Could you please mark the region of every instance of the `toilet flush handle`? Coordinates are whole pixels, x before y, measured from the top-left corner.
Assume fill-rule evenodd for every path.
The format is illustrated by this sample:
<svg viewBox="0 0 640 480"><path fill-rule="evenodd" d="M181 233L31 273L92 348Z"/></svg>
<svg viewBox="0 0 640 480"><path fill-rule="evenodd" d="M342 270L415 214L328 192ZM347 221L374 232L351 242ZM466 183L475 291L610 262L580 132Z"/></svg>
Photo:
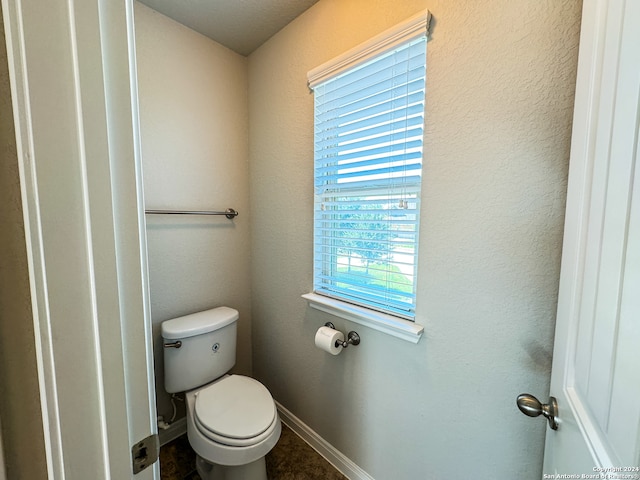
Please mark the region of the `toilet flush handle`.
<svg viewBox="0 0 640 480"><path fill-rule="evenodd" d="M166 348L179 348L182 346L182 342L180 340L173 342L169 343L165 343L164 346Z"/></svg>

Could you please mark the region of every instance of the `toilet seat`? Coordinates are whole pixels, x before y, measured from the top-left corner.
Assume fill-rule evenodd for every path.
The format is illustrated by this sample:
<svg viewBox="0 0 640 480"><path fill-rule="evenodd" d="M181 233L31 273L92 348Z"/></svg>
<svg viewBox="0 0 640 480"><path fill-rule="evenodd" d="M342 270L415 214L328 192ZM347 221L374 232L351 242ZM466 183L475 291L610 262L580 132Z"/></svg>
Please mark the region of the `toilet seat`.
<svg viewBox="0 0 640 480"><path fill-rule="evenodd" d="M204 436L215 442L225 445L242 447L253 445L260 442L272 434L277 424L277 414L275 404L268 390L259 382L251 378L238 375L229 375L199 391L196 395L194 413L195 425Z"/></svg>

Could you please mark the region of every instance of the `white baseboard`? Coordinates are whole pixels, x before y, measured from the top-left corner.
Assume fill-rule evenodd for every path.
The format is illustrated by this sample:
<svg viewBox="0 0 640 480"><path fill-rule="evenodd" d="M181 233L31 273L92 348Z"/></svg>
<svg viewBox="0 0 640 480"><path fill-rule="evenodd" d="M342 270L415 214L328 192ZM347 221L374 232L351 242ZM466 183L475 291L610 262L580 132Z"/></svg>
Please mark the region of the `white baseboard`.
<svg viewBox="0 0 640 480"><path fill-rule="evenodd" d="M288 427L322 456L341 473L351 480L374 480L371 476L325 440L297 417L276 401L279 414L281 419Z"/></svg>
<svg viewBox="0 0 640 480"><path fill-rule="evenodd" d="M159 429L158 435L159 437L160 446L163 446L168 443L182 435L186 433L187 427L186 417L182 417L171 423L167 429Z"/></svg>

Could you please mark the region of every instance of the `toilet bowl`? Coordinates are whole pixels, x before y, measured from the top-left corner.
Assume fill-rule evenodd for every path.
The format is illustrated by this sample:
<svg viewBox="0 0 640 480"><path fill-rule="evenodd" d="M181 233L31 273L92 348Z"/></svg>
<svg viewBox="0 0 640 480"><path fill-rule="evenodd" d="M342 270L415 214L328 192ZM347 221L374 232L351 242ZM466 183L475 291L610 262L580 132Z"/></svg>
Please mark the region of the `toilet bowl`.
<svg viewBox="0 0 640 480"><path fill-rule="evenodd" d="M196 453L206 461L225 466L237 466L251 463L263 457L274 447L280 436L281 425L274 402L266 388L254 379L238 375L229 375L204 387L186 393L187 417L187 431L189 442Z"/></svg>
<svg viewBox="0 0 640 480"><path fill-rule="evenodd" d="M273 398L267 388L256 380L242 375L227 374L235 362L235 352L237 311L226 307L214 309L162 322L162 335L164 340L165 388L170 394L184 390L187 410L187 433L190 444L197 455L196 469L203 480L267 480L264 456L277 444L281 431L281 424Z"/></svg>

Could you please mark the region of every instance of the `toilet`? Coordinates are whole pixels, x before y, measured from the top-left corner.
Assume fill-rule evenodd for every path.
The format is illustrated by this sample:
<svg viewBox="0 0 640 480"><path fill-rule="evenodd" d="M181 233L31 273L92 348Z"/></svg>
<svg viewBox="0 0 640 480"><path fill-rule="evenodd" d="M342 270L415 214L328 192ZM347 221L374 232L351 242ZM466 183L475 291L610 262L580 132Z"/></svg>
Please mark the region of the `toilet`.
<svg viewBox="0 0 640 480"><path fill-rule="evenodd" d="M161 325L164 348L165 389L169 393L185 392L187 416L187 434L190 443L197 455L196 464L199 475L205 480L267 480L265 461L265 456L275 445L280 437L281 425L274 400L266 387L256 380L249 377L228 373L235 364L238 311L228 307L221 307L165 321Z"/></svg>

